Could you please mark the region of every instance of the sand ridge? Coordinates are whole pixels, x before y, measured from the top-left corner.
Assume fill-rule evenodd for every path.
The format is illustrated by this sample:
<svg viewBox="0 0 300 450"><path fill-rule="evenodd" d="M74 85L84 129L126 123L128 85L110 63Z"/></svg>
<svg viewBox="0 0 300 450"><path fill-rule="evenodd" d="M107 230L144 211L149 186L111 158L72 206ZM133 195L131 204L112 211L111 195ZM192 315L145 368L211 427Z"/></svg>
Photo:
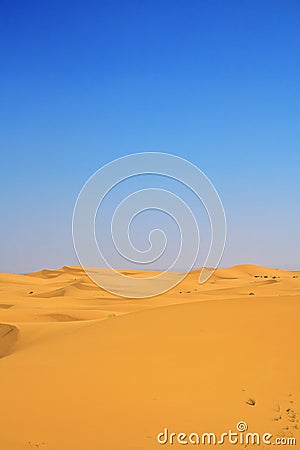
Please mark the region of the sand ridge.
<svg viewBox="0 0 300 450"><path fill-rule="evenodd" d="M299 380L300 366L298 352L300 341L300 273L249 265L243 265L225 269L218 269L207 283L198 285L199 270L192 272L177 286L165 294L153 298L126 299L107 293L92 282L80 267L65 267L52 271L47 270L25 275L0 274L0 406L1 425L0 448L7 450L22 450L34 448L49 450L114 450L155 449L163 447L156 442L156 435L166 427L171 431L225 432L240 420L246 421L251 431L270 432L277 436L295 436L300 443L299 431L300 391ZM129 276L140 277L144 273L133 271ZM176 443L171 447L183 447Z"/></svg>
<svg viewBox="0 0 300 450"><path fill-rule="evenodd" d="M12 325L4 324L0 324L0 358L4 357L10 354L12 351L17 341L18 337L18 328Z"/></svg>

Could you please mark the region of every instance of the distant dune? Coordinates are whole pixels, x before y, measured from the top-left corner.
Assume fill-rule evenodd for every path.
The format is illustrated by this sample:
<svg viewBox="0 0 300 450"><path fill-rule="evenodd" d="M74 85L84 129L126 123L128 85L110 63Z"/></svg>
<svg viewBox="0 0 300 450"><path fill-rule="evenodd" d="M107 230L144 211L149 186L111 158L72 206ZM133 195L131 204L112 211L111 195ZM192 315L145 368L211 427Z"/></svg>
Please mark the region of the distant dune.
<svg viewBox="0 0 300 450"><path fill-rule="evenodd" d="M242 265L218 270L203 286L198 284L199 271L192 272L178 285L167 293L153 298L125 299L108 293L94 284L80 267L66 267L23 275L0 274L0 415L1 421L0 450L44 449L49 450L149 450L164 447L157 443L156 436L166 428L171 432L212 432L220 434L236 427L237 422L244 421L251 432L271 433L276 437L295 437L300 445L299 427L300 401L300 273L249 265ZM127 274L139 278L144 272L134 271ZM236 444L234 448L245 448L245 444ZM176 443L170 448L182 448ZM225 450L231 446L221 445Z"/></svg>

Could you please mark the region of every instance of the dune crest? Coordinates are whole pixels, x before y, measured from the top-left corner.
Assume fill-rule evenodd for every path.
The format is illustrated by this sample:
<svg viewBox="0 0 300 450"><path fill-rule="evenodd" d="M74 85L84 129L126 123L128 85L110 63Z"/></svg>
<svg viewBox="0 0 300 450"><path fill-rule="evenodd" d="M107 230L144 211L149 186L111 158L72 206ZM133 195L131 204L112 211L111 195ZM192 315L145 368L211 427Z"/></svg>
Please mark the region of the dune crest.
<svg viewBox="0 0 300 450"><path fill-rule="evenodd" d="M18 335L19 331L18 328L12 325L4 324L0 323L0 358L2 358L9 355L13 350L16 343L18 339Z"/></svg>
<svg viewBox="0 0 300 450"><path fill-rule="evenodd" d="M119 297L108 293L93 283L80 267L70 267L24 275L0 274L0 411L1 423L0 448L7 450L26 450L32 448L72 450L102 449L109 450L158 449L156 437L166 426L172 432L225 432L236 427L238 421L245 421L251 432L272 432L274 436L295 437L299 443L300 397L298 348L300 344L300 273L251 265L217 269L206 283L198 284L199 269L189 273L178 286L157 297L137 299ZM146 275L144 271L122 271L127 275L137 279ZM108 269L99 269L105 278ZM237 444L235 448L243 450L244 446Z"/></svg>

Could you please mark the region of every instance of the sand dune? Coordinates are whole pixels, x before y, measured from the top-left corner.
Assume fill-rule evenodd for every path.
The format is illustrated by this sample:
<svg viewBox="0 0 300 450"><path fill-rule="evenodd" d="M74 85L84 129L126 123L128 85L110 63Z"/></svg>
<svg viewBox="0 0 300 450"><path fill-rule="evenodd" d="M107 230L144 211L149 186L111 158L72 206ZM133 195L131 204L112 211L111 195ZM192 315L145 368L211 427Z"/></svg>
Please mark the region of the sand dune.
<svg viewBox="0 0 300 450"><path fill-rule="evenodd" d="M1 324L0 322L0 358L4 357L10 354L11 353L13 348L17 341L18 335L18 328L14 326L6 324Z"/></svg>
<svg viewBox="0 0 300 450"><path fill-rule="evenodd" d="M156 442L156 435L167 427L170 432L222 433L235 428L238 421L246 421L251 432L269 432L278 437L296 437L299 446L300 381L299 345L300 340L300 273L247 265L218 269L210 280L202 286L198 284L199 271L192 272L177 286L167 293L150 299L124 299L107 293L92 283L80 267L66 267L53 271L46 270L28 275L0 274L0 411L1 423L0 448L6 450L22 450L34 448L49 450L114 450L155 449L163 447ZM140 277L143 273L134 271L129 276ZM245 448L245 444L236 444L235 448ZM182 448L176 441L171 447Z"/></svg>

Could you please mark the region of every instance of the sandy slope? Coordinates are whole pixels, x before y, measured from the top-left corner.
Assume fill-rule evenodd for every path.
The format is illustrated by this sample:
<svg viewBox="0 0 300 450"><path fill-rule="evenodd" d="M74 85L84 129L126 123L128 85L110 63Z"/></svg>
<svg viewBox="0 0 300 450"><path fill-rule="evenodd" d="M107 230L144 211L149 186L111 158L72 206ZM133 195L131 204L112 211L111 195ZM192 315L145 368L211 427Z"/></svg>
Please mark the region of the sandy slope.
<svg viewBox="0 0 300 450"><path fill-rule="evenodd" d="M218 269L212 278L202 286L197 283L198 273L194 271L178 286L166 294L150 299L123 299L107 293L94 285L80 268L71 267L25 275L0 274L0 450L22 450L34 448L49 450L131 450L164 448L156 442L156 435L166 427L171 432L198 433L236 431L236 422L243 420L247 423L251 432L269 432L276 436L297 437L299 446L300 378L299 348L300 340L300 273L244 265L226 269ZM181 448L176 442L172 447ZM229 444L220 447L231 448Z"/></svg>

